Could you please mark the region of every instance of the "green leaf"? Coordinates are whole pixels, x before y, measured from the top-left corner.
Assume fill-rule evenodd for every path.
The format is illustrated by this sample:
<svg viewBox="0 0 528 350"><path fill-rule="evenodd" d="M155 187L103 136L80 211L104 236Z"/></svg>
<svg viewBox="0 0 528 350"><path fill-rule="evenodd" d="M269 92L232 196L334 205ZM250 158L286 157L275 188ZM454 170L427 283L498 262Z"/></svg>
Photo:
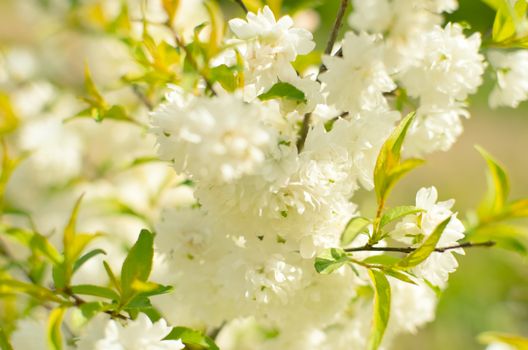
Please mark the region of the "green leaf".
<svg viewBox="0 0 528 350"><path fill-rule="evenodd" d="M103 261L103 265L108 277L114 288L121 292L121 286L111 268L107 262L105 261Z"/></svg>
<svg viewBox="0 0 528 350"><path fill-rule="evenodd" d="M213 340L200 332L199 331L184 327L174 327L172 331L163 339L166 340L174 340L181 339L184 344L188 346L197 346L204 347L208 350L220 350Z"/></svg>
<svg viewBox="0 0 528 350"><path fill-rule="evenodd" d="M154 253L153 244L154 235L147 230L143 229L140 234L136 242L130 250L123 264L121 272L121 290L125 299L130 297L134 292L133 285L134 281L146 282L150 274L152 268L153 254Z"/></svg>
<svg viewBox="0 0 528 350"><path fill-rule="evenodd" d="M237 71L231 68L224 64L211 68L211 78L212 80L220 83L225 90L232 92L237 89L238 85L238 80L236 75Z"/></svg>
<svg viewBox="0 0 528 350"><path fill-rule="evenodd" d="M372 264L384 265L389 266L394 265L399 262L401 258L391 255L383 254L378 254L380 255L375 255L365 258L367 259L362 260L363 263Z"/></svg>
<svg viewBox="0 0 528 350"><path fill-rule="evenodd" d="M350 219L345 228L341 236L341 245L346 246L350 244L360 233L367 232L367 227L372 222L368 219L363 217L355 217Z"/></svg>
<svg viewBox="0 0 528 350"><path fill-rule="evenodd" d="M376 195L379 203L384 201L396 181L407 172L422 163L417 160L408 160L404 163L400 163L402 145L408 130L415 117L415 113L410 113L405 117L395 129L383 145L377 159L374 171L374 182Z"/></svg>
<svg viewBox="0 0 528 350"><path fill-rule="evenodd" d="M416 285L417 284L407 272L395 269L389 268L383 268L382 270L385 274L400 280L404 282Z"/></svg>
<svg viewBox="0 0 528 350"><path fill-rule="evenodd" d="M101 249L94 249L80 257L74 264L73 268L73 272L75 272L85 263L92 258L96 256L101 254L106 255L105 251Z"/></svg>
<svg viewBox="0 0 528 350"><path fill-rule="evenodd" d="M27 294L33 297L38 300L44 300L56 302L60 303L64 301L54 293L48 289L38 285L34 284L27 283L20 281L12 279L0 279L0 286L2 286L3 290L7 292L12 292L15 294L22 292Z"/></svg>
<svg viewBox="0 0 528 350"><path fill-rule="evenodd" d="M508 197L510 189L509 180L506 172L500 164L487 152L482 148L476 145L476 148L485 160L488 166L490 185L489 183L487 194L484 200L479 207L479 214L482 216L486 216L498 213L499 211L503 209Z"/></svg>
<svg viewBox="0 0 528 350"><path fill-rule="evenodd" d="M528 250L526 242L528 241L528 230L523 227L505 224L487 224L471 234L471 239L474 241L486 241L490 240L496 242L496 246L500 248L524 255L528 255Z"/></svg>
<svg viewBox="0 0 528 350"><path fill-rule="evenodd" d="M332 248L322 252L319 256L316 257L314 264L314 266L317 272L323 274L328 274L338 269L349 261L347 254L341 249Z"/></svg>
<svg viewBox="0 0 528 350"><path fill-rule="evenodd" d="M384 213L381 219L380 223L380 227L383 227L392 222L408 215L415 214L423 211L424 210L414 206L399 206L397 207L391 208Z"/></svg>
<svg viewBox="0 0 528 350"><path fill-rule="evenodd" d="M306 97L303 91L300 90L291 84L286 82L278 82L271 87L268 91L258 96L259 99L263 101L279 98L283 98L299 102L306 102Z"/></svg>
<svg viewBox="0 0 528 350"><path fill-rule="evenodd" d="M426 260L435 249L438 242L447 225L448 225L452 217L448 217L448 218L441 222L427 238L423 244L415 250L403 258L397 265L397 266L405 269L414 267L415 266Z"/></svg>
<svg viewBox="0 0 528 350"><path fill-rule="evenodd" d="M3 329L3 328L0 327L0 349L3 350L14 350L14 349L10 343L8 338L6 334Z"/></svg>
<svg viewBox="0 0 528 350"><path fill-rule="evenodd" d="M75 204L71 214L68 222L64 230L63 235L63 243L65 254L66 260L71 260L72 254L71 252L74 241L76 230L76 223L81 203L82 199L84 195L81 195L77 200Z"/></svg>
<svg viewBox="0 0 528 350"><path fill-rule="evenodd" d="M497 343L501 343L509 345L515 349L520 350L528 350L528 339L515 335L503 333L493 332L486 332L479 335L478 338L479 342L486 344Z"/></svg>
<svg viewBox="0 0 528 350"><path fill-rule="evenodd" d="M119 300L119 295L115 291L109 288L100 286L84 284L85 285L80 285L72 286L71 289L72 293L76 294L93 296L100 297L112 300Z"/></svg>
<svg viewBox="0 0 528 350"><path fill-rule="evenodd" d="M389 282L383 272L375 270L369 269L369 275L373 283L374 289L373 318L371 332L368 344L368 350L374 350L378 349L381 343L389 320L391 304L391 291Z"/></svg>
<svg viewBox="0 0 528 350"><path fill-rule="evenodd" d="M63 350L63 340L61 330L62 322L66 309L67 308L56 308L50 313L48 321L47 333L48 341L48 347L52 350Z"/></svg>
<svg viewBox="0 0 528 350"><path fill-rule="evenodd" d="M1 231L11 237L20 243L24 245L34 252L38 252L48 259L48 260L54 264L58 264L62 262L63 259L61 255L51 243L41 234L14 227L11 227Z"/></svg>
<svg viewBox="0 0 528 350"><path fill-rule="evenodd" d="M527 218L528 216L528 199L520 199L522 200L517 200L510 203L505 207L503 211L504 213L505 214L502 214L508 218Z"/></svg>
<svg viewBox="0 0 528 350"><path fill-rule="evenodd" d="M99 301L96 301L92 302L88 302L81 305L79 307L80 310L85 319L89 320L99 313L103 311L108 310L111 305Z"/></svg>

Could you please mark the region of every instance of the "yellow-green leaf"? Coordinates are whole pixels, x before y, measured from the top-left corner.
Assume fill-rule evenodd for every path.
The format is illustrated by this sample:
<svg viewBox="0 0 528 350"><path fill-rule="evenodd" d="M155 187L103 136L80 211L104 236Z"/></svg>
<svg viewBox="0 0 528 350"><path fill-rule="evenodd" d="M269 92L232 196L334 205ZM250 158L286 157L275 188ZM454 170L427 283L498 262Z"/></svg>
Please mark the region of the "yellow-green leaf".
<svg viewBox="0 0 528 350"><path fill-rule="evenodd" d="M497 343L501 343L509 345L517 350L528 350L528 338L524 338L520 336L510 334L495 332L486 332L479 335L478 339L481 343L486 344Z"/></svg>
<svg viewBox="0 0 528 350"><path fill-rule="evenodd" d="M479 146L476 146L476 148L485 160L488 166L489 181L488 190L484 200L480 205L479 210L479 214L484 217L495 214L502 210L508 198L510 187L508 177L503 167L489 153Z"/></svg>
<svg viewBox="0 0 528 350"><path fill-rule="evenodd" d="M3 328L0 327L0 349L3 350L14 350L11 344L10 343L8 338L6 334L3 329Z"/></svg>
<svg viewBox="0 0 528 350"><path fill-rule="evenodd" d="M121 290L125 299L134 294L133 283L137 280L141 282L146 282L150 274L152 268L153 254L154 253L153 244L154 235L149 231L144 229L141 232L138 239L129 252L123 264L121 272Z"/></svg>
<svg viewBox="0 0 528 350"><path fill-rule="evenodd" d="M435 249L438 242L447 225L448 225L452 217L448 217L448 218L441 222L427 238L423 244L400 261L397 266L405 269L407 268L411 268L417 265L426 260Z"/></svg>
<svg viewBox="0 0 528 350"><path fill-rule="evenodd" d="M355 217L350 219L345 228L341 236L341 246L345 246L351 243L360 233L364 232L368 232L367 229L368 225L372 222L368 219L363 217Z"/></svg>
<svg viewBox="0 0 528 350"><path fill-rule="evenodd" d="M374 350L378 349L381 343L390 317L391 299L391 291L389 282L383 272L370 269L369 272L374 288L373 318L372 323L371 332L368 344L368 350Z"/></svg>
<svg viewBox="0 0 528 350"><path fill-rule="evenodd" d="M383 227L388 224L392 222L408 215L415 214L423 211L424 210L414 206L400 206L391 208L384 213L381 219L380 223L380 227Z"/></svg>
<svg viewBox="0 0 528 350"><path fill-rule="evenodd" d="M397 169L400 164L401 150L405 136L410 126L414 119L415 115L414 113L410 113L399 124L384 143L381 149L377 159L374 171L374 178L375 190L378 202L380 202L385 199L396 180L404 173L409 169L416 165L416 161L406 164L403 168Z"/></svg>
<svg viewBox="0 0 528 350"><path fill-rule="evenodd" d="M63 350L63 339L61 329L63 318L67 308L55 308L50 314L48 320L47 333L48 347L52 350Z"/></svg>

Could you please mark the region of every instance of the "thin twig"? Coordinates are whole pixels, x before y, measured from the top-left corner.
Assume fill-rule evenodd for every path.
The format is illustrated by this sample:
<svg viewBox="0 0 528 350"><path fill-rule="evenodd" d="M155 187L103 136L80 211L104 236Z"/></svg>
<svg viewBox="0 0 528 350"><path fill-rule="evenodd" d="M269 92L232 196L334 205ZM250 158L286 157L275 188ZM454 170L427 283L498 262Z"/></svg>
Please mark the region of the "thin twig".
<svg viewBox="0 0 528 350"><path fill-rule="evenodd" d="M414 251L419 248L407 247L376 247L368 245L366 245L359 247L345 248L344 250L347 252L372 251L399 252L404 253L410 253ZM443 247L435 248L434 252L440 252L442 253L446 251L451 250L462 248L485 247L492 247L497 243L493 241L486 241L484 242L466 242L455 245Z"/></svg>
<svg viewBox="0 0 528 350"><path fill-rule="evenodd" d="M326 46L325 53L327 55L331 54L332 49L337 39L345 15L349 0L341 0L340 6L328 41ZM297 142L297 148L299 154L302 150L308 133L311 120L311 113L307 113L304 117ZM318 76L327 68L322 64L320 65Z"/></svg>
<svg viewBox="0 0 528 350"><path fill-rule="evenodd" d="M341 27L348 4L348 0L341 0L341 2L331 34L329 39L324 53L328 55L330 55L333 48Z"/></svg>
<svg viewBox="0 0 528 350"><path fill-rule="evenodd" d="M211 91L211 93L215 96L217 95L214 89L212 84L207 75L201 69L183 40L176 31L170 24L171 23L166 23L167 28L171 31L176 43L185 53L185 57L189 63L198 74L202 77L205 82L207 89Z"/></svg>
<svg viewBox="0 0 528 350"><path fill-rule="evenodd" d="M132 89L134 93L142 103L146 106L149 111L152 111L154 107L151 101L142 93L137 85L132 85Z"/></svg>
<svg viewBox="0 0 528 350"><path fill-rule="evenodd" d="M242 0L235 0L236 3L240 5L240 6L243 10L246 13L250 12L249 11L245 4L244 4Z"/></svg>

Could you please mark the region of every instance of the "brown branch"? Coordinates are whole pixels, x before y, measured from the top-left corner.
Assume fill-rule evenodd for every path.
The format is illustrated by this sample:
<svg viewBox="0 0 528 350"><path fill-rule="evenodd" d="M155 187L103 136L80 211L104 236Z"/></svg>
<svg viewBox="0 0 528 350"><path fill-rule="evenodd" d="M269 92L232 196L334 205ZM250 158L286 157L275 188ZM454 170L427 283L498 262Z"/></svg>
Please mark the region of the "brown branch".
<svg viewBox="0 0 528 350"><path fill-rule="evenodd" d="M328 55L331 54L332 49L337 39L337 37L342 26L343 21L346 10L348 6L349 0L341 0L340 6L338 10L334 24L324 53ZM299 154L302 150L308 133L311 120L311 113L307 113L304 117L297 142L297 148ZM321 64L318 75L322 73L327 68L322 64ZM319 81L318 76L316 80ZM340 52L341 50L337 51Z"/></svg>
<svg viewBox="0 0 528 350"><path fill-rule="evenodd" d="M131 87L134 93L138 98L145 106L149 111L152 111L154 107L151 101L142 93L137 85L132 85Z"/></svg>
<svg viewBox="0 0 528 350"><path fill-rule="evenodd" d="M398 252L405 253L410 253L414 251L419 248L407 247L376 247L369 245L365 245L360 247L345 248L344 251L349 252L372 251ZM448 246L444 247L435 248L434 252L438 252L442 253L451 250L462 248L485 247L492 247L497 243L493 241L486 241L484 242L465 242L455 245Z"/></svg>

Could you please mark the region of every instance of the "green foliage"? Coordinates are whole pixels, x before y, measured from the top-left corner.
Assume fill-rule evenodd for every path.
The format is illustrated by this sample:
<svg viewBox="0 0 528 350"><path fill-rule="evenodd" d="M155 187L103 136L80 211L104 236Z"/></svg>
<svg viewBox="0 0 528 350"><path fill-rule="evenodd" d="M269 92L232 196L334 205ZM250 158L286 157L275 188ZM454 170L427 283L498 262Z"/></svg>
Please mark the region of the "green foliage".
<svg viewBox="0 0 528 350"><path fill-rule="evenodd" d="M524 36L520 37L518 33L522 32L523 23L526 19L526 15L528 8L528 4L526 0L517 0L513 5L511 1L505 0L482 0L496 11L496 13L492 30L492 37L493 45L503 47L513 47L528 48L528 36Z"/></svg>
<svg viewBox="0 0 528 350"><path fill-rule="evenodd" d="M501 343L506 344L514 349L519 350L528 350L528 339L515 335L503 333L493 332L486 332L479 335L478 339L482 344Z"/></svg>
<svg viewBox="0 0 528 350"><path fill-rule="evenodd" d="M405 117L395 129L383 145L378 156L374 172L374 176L375 190L378 202L384 202L392 188L401 177L411 170L423 163L423 160L417 159L409 159L401 162L401 151L404 139L409 128L415 117L415 113L410 113Z"/></svg>
<svg viewBox="0 0 528 350"><path fill-rule="evenodd" d="M378 349L381 343L389 320L391 304L391 291L389 282L383 273L379 271L370 269L369 271L369 275L372 281L374 289L373 320L368 345L368 350L374 350Z"/></svg>
<svg viewBox="0 0 528 350"><path fill-rule="evenodd" d="M278 82L271 87L268 91L258 96L260 100L264 101L272 99L282 98L294 101L301 103L306 101L306 97L303 91L300 90L291 84L286 82Z"/></svg>
<svg viewBox="0 0 528 350"><path fill-rule="evenodd" d="M509 179L506 171L493 156L480 147L476 147L485 160L488 167L488 188L485 196L478 208L478 217L476 222L472 223L472 227L468 230L467 237L476 240L490 240L495 242L498 247L526 255L528 251L526 243L528 239L528 232L522 225L511 222L512 220L528 218L528 199L522 199L509 201L509 196L510 188Z"/></svg>
<svg viewBox="0 0 528 350"><path fill-rule="evenodd" d="M341 236L341 245L346 246L352 242L359 234L364 233L368 233L367 229L369 224L371 224L371 220L364 217L355 217L350 219L345 228Z"/></svg>
<svg viewBox="0 0 528 350"><path fill-rule="evenodd" d="M414 206L399 206L390 209L385 212L381 218L380 223L381 228L389 224L394 221L402 218L408 215L415 214L423 211L423 210Z"/></svg>
<svg viewBox="0 0 528 350"><path fill-rule="evenodd" d="M338 269L350 261L346 253L342 249L332 248L327 250L326 250L318 256L316 257L314 265L317 272L324 274L329 274Z"/></svg>
<svg viewBox="0 0 528 350"><path fill-rule="evenodd" d="M50 350L63 350L63 339L61 329L62 323L66 309L64 308L55 308L50 314L48 320L47 334L48 346Z"/></svg>
<svg viewBox="0 0 528 350"><path fill-rule="evenodd" d="M14 350L11 344L10 343L8 338L6 334L2 328L0 326L0 350Z"/></svg>
<svg viewBox="0 0 528 350"><path fill-rule="evenodd" d="M219 350L219 348L212 339L200 332L186 327L174 327L172 331L165 338L165 340L174 340L181 339L184 344L189 347L194 349L196 346L200 349L209 350Z"/></svg>
<svg viewBox="0 0 528 350"><path fill-rule="evenodd" d="M121 271L121 285L122 297L124 300L128 300L134 295L136 291L133 285L134 281L146 282L150 274L152 268L153 252L154 254L153 243L154 235L147 230L142 230L136 242L130 250L123 264Z"/></svg>
<svg viewBox="0 0 528 350"><path fill-rule="evenodd" d="M449 223L452 217L448 217L448 218L441 222L427 238L422 245L412 252L410 253L397 264L397 266L406 269L411 268L419 264L427 259L435 249L437 244L440 239L442 234Z"/></svg>

